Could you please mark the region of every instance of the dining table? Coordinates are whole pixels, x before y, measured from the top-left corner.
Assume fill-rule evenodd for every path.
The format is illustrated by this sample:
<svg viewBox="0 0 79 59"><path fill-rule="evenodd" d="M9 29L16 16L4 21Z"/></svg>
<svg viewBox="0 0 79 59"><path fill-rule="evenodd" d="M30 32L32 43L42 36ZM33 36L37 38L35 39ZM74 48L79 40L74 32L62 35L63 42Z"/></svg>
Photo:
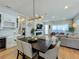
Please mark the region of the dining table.
<svg viewBox="0 0 79 59"><path fill-rule="evenodd" d="M32 45L32 49L33 48L39 51L39 52L46 53L51 45L52 45L52 42L49 37L47 38L42 38L44 39L40 38L36 38L38 39L34 41L33 42L31 36L28 40L28 37L23 37L25 38L20 38L19 40L30 43ZM34 37L33 39L35 39Z"/></svg>

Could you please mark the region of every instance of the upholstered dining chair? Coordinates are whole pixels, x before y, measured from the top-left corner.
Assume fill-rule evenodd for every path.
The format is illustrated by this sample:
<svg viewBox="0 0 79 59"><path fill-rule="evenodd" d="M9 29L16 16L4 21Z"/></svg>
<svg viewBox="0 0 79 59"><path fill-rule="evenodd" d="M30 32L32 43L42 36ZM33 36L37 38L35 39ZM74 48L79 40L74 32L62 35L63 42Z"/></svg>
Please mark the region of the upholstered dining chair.
<svg viewBox="0 0 79 59"><path fill-rule="evenodd" d="M17 43L17 59L19 58L19 54L20 56L21 54L22 58L23 59L23 50L22 45L22 41L17 39L16 41Z"/></svg>
<svg viewBox="0 0 79 59"><path fill-rule="evenodd" d="M54 48L50 49L45 53L39 52L39 55L45 59L58 59L58 53L59 47L61 42L58 42L56 46Z"/></svg>
<svg viewBox="0 0 79 59"><path fill-rule="evenodd" d="M22 43L24 55L27 57L25 58L29 57L31 59L37 59L36 56L38 55L37 51L33 50L35 51L33 51L32 45L29 43L23 41Z"/></svg>

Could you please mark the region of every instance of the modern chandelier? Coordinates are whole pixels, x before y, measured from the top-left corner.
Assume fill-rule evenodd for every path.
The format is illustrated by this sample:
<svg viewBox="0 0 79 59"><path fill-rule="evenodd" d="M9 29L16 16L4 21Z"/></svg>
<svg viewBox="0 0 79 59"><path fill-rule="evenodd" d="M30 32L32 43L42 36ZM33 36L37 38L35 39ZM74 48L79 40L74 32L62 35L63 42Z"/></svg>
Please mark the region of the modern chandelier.
<svg viewBox="0 0 79 59"><path fill-rule="evenodd" d="M35 4L35 0L33 0L33 16L29 17L28 19L29 21L33 21L43 19L43 16L36 15Z"/></svg>

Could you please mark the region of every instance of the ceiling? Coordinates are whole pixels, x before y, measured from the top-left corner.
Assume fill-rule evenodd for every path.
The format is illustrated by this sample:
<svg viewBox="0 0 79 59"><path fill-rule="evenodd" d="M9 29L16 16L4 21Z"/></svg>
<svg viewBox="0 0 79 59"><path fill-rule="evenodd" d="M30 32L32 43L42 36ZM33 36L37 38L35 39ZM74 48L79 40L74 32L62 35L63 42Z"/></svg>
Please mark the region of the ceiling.
<svg viewBox="0 0 79 59"><path fill-rule="evenodd" d="M44 19L47 20L58 20L65 19L69 19L73 17L78 13L79 13L79 0L35 0L35 14L44 16ZM33 0L0 0L0 11L2 7L3 8L8 10L8 11L13 11L13 14L15 11L15 14L20 14L25 16L28 17L33 15ZM63 7L68 6L68 8L66 9ZM8 12L6 10L3 11L5 11ZM10 13L12 12L9 12Z"/></svg>

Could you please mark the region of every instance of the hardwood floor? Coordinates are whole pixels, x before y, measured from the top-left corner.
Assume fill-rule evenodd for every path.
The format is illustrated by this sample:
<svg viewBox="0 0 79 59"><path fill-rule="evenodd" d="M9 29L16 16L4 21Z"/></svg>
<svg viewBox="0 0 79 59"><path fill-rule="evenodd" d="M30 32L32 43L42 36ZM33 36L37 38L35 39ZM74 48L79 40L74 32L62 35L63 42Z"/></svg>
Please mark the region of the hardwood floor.
<svg viewBox="0 0 79 59"><path fill-rule="evenodd" d="M16 59L17 53L16 49L17 51L16 47L15 47L2 51L0 51L0 59ZM18 58L21 59L21 56Z"/></svg>
<svg viewBox="0 0 79 59"><path fill-rule="evenodd" d="M0 53L0 59L16 59L17 55L17 47L15 47L5 50L1 50ZM22 55L21 57L20 54L18 59L22 59ZM29 59L28 56L27 59ZM36 57L36 59L37 59L37 58ZM40 57L40 59L41 59L41 58Z"/></svg>
<svg viewBox="0 0 79 59"><path fill-rule="evenodd" d="M64 47L60 47L59 51L59 55L58 58L61 59L79 59L79 50L76 50Z"/></svg>
<svg viewBox="0 0 79 59"><path fill-rule="evenodd" d="M79 59L79 51L70 49L69 48L61 47L60 47L59 52L58 56L59 54L58 59ZM16 47L15 47L2 51L0 51L0 59L16 59L17 54L17 50ZM21 55L20 57L19 55L19 59L22 59Z"/></svg>

